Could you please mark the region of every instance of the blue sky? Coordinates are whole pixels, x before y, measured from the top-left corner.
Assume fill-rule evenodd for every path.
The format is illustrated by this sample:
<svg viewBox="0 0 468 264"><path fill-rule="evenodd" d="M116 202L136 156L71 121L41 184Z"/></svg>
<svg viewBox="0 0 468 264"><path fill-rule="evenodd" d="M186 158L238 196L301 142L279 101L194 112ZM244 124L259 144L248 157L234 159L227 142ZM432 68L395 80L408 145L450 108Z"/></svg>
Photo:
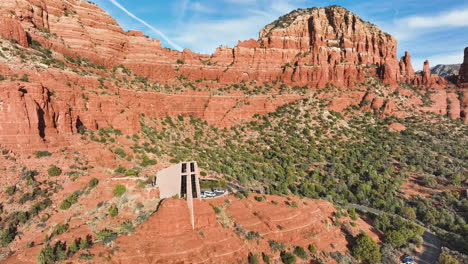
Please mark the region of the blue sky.
<svg viewBox="0 0 468 264"><path fill-rule="evenodd" d="M414 67L421 70L424 59L430 59L432 67L440 63L446 64L461 63L463 59L463 50L468 44L468 0L395 0L387 1L365 0L168 0L92 0L97 4L112 15L125 30L135 29L143 31L148 36L162 40L164 46L176 49L187 48L197 52L211 54L219 45L235 46L238 40L257 39L259 30L280 16L298 8L312 7L317 6L340 5L359 15L362 19L372 22L394 36L399 40L399 57L407 50L412 54Z"/></svg>

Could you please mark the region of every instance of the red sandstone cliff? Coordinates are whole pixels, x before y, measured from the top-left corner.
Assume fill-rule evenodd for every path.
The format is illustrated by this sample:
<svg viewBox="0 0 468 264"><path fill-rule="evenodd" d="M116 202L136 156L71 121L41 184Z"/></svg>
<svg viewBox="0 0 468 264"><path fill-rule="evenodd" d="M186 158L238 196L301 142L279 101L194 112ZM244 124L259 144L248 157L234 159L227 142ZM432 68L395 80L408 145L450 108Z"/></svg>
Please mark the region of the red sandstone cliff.
<svg viewBox="0 0 468 264"><path fill-rule="evenodd" d="M461 66L459 74L459 86L462 88L468 88L468 47L466 47L464 51L464 61L462 65Z"/></svg>
<svg viewBox="0 0 468 264"><path fill-rule="evenodd" d="M300 9L284 16L261 30L259 39L240 42L235 48L221 47L212 55L202 55L186 50L179 52L163 48L159 40L150 39L137 31L124 32L118 25L115 20L95 5L83 0L2 0L0 4L0 36L8 40L15 39L22 47L28 47L28 39L37 41L57 52L56 56L86 57L98 64L110 66L123 64L137 73L164 82L183 75L193 80L203 79L214 80L218 83L236 83L240 81L283 81L292 85L303 84L320 89L330 83L342 88L353 87L358 83L366 81L366 76L380 77L383 82L397 88L398 82L407 82L418 86L444 88L447 83L443 78L430 74L428 62L422 75L414 73L409 52L399 62L396 57L396 40L373 25L364 21L344 8L334 6L325 8ZM0 75L12 78L12 82L3 82L0 88L0 141L10 147L25 151L63 145L69 136L77 133L80 126L95 129L113 127L130 134L140 130L138 116L142 113L150 117L189 115L204 119L215 125L227 126L249 118L255 114L263 114L273 111L279 106L300 98L299 94L278 96L270 94L259 96L248 96L244 94L230 94L214 96L208 92L187 92L175 94L136 91L117 84L106 83L107 92L101 91L99 78L109 77L109 72L101 71L92 77L79 74L84 69L70 64L68 70L60 70L42 65L29 65L27 61L3 57L0 64ZM467 96L462 102L452 93L441 91L436 99L440 101L436 106L425 110L457 118L462 117L466 123ZM331 108L343 109L349 105L359 105L366 95L363 91L357 96L343 94L338 98L332 94ZM384 102L381 98L371 104L371 109L388 114L401 112L392 101ZM29 75L29 83L19 82L13 76Z"/></svg>
<svg viewBox="0 0 468 264"><path fill-rule="evenodd" d="M234 48L221 47L212 55L202 55L186 50L179 52L163 48L159 40L151 39L136 31L124 32L114 19L97 6L82 0L63 1L57 0L5 0L0 3L0 16L15 19L20 22L30 36L45 45L65 55L87 57L96 63L111 66L122 64L139 74L162 82L183 75L193 79L216 79L228 84L244 80L269 81L281 80L290 83L306 84L311 87L324 88L328 82L340 87L354 87L356 82L364 82L366 75L380 76L384 83L394 85L399 81L413 82L418 85L433 86L443 86L447 84L444 80L433 76L415 76L408 53L400 63L396 57L397 40L372 24L364 21L346 9L335 6L324 8L300 9L284 16L261 30L259 40L250 40L241 42ZM18 32L6 32L4 28L0 33L7 38L25 34ZM19 39L24 44L24 37ZM177 60L185 62L177 64Z"/></svg>

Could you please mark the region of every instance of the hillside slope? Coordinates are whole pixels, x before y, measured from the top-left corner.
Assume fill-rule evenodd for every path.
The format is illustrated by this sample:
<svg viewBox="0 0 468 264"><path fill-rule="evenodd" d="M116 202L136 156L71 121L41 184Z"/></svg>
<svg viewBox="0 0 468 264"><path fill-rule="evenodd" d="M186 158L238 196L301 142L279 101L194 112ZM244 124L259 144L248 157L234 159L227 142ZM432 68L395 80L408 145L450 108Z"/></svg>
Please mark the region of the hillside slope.
<svg viewBox="0 0 468 264"><path fill-rule="evenodd" d="M431 68L431 72L432 74L436 74L442 77L447 77L455 75L459 75L459 71L461 66L461 64L456 64L444 65L440 64L433 67Z"/></svg>

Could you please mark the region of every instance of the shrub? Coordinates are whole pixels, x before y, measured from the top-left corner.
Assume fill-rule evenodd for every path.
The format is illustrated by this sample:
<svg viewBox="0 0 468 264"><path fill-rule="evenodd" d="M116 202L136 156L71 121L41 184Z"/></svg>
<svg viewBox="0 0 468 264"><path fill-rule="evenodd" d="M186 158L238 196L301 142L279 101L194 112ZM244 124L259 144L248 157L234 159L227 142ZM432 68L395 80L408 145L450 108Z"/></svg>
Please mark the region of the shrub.
<svg viewBox="0 0 468 264"><path fill-rule="evenodd" d="M201 171L200 174L200 176L204 177L208 175L207 174L205 171Z"/></svg>
<svg viewBox="0 0 468 264"><path fill-rule="evenodd" d="M127 220L122 223L120 230L121 228L121 233L128 234L130 234L134 232L135 231L134 228L133 223L129 220Z"/></svg>
<svg viewBox="0 0 468 264"><path fill-rule="evenodd" d="M348 212L349 214L351 219L355 221L359 218L358 217L355 209L353 208L349 209L348 208Z"/></svg>
<svg viewBox="0 0 468 264"><path fill-rule="evenodd" d="M210 204L213 209L215 213L216 214L222 213L221 212L221 210L216 206Z"/></svg>
<svg viewBox="0 0 468 264"><path fill-rule="evenodd" d="M27 74L23 74L23 75L20 80L20 81L25 82L29 82L29 76Z"/></svg>
<svg viewBox="0 0 468 264"><path fill-rule="evenodd" d="M175 62L180 65L186 64L185 63L185 61L180 59L179 59Z"/></svg>
<svg viewBox="0 0 468 264"><path fill-rule="evenodd" d="M29 183L34 182L35 182L35 178L33 178L39 174L37 171L33 171L26 169L28 168L23 167L21 170L20 175L20 179L25 180Z"/></svg>
<svg viewBox="0 0 468 264"><path fill-rule="evenodd" d="M56 226L52 234L52 236L54 236L62 234L68 231L69 225L67 224L64 224Z"/></svg>
<svg viewBox="0 0 468 264"><path fill-rule="evenodd" d="M79 257L80 260L84 261L88 261L92 259L93 257L94 259L94 254L93 254L89 252L86 252L82 253Z"/></svg>
<svg viewBox="0 0 468 264"><path fill-rule="evenodd" d="M266 264L270 264L270 258L266 253L262 253L262 258L263 260Z"/></svg>
<svg viewBox="0 0 468 264"><path fill-rule="evenodd" d="M246 238L248 240L252 240L260 238L260 234L259 233L254 231L251 231L247 233Z"/></svg>
<svg viewBox="0 0 468 264"><path fill-rule="evenodd" d="M6 246L14 240L17 234L17 229L15 225L10 225L9 227L0 232L0 247L4 247Z"/></svg>
<svg viewBox="0 0 468 264"><path fill-rule="evenodd" d="M270 240L269 243L270 248L274 251L284 251L286 247L285 246L285 245L279 242L273 241L275 240Z"/></svg>
<svg viewBox="0 0 468 264"><path fill-rule="evenodd" d="M56 261L54 249L49 245L48 244L45 248L41 249L37 258L37 260L38 264L46 264L55 263Z"/></svg>
<svg viewBox="0 0 468 264"><path fill-rule="evenodd" d="M139 174L139 172L135 170L131 169L125 171L125 176L135 176Z"/></svg>
<svg viewBox="0 0 468 264"><path fill-rule="evenodd" d="M84 239L80 239L79 242L79 246L80 250L86 249L91 247L93 243L92 244L92 239L90 235L89 235Z"/></svg>
<svg viewBox="0 0 468 264"><path fill-rule="evenodd" d="M117 207L114 205L110 207L109 207L108 211L111 217L113 217L117 216L119 212Z"/></svg>
<svg viewBox="0 0 468 264"><path fill-rule="evenodd" d="M48 157L52 155L50 152L46 151L37 151L35 152L34 153L35 157L38 158L44 157Z"/></svg>
<svg viewBox="0 0 468 264"><path fill-rule="evenodd" d="M126 191L126 187L124 185L120 184L118 185L116 185L113 191L114 196L117 197L121 197Z"/></svg>
<svg viewBox="0 0 468 264"><path fill-rule="evenodd" d="M11 185L13 186L8 186L6 190L6 193L10 196L14 195L17 189L16 185Z"/></svg>
<svg viewBox="0 0 468 264"><path fill-rule="evenodd" d="M438 264L459 264L459 261L458 261L453 257L450 255L446 253L442 253L439 257L438 262Z"/></svg>
<svg viewBox="0 0 468 264"><path fill-rule="evenodd" d="M66 210L70 208L73 204L77 203L79 195L75 192L64 199L61 204L60 207L61 210Z"/></svg>
<svg viewBox="0 0 468 264"><path fill-rule="evenodd" d="M61 204L60 202L60 209L64 210L68 210L72 205L69 201L65 200L63 200Z"/></svg>
<svg viewBox="0 0 468 264"><path fill-rule="evenodd" d="M377 243L368 235L364 233L360 233L362 234L358 235L352 246L351 251L352 255L357 259L363 262L368 263L379 263L381 260L381 256L380 249Z"/></svg>
<svg viewBox="0 0 468 264"><path fill-rule="evenodd" d="M48 244L47 245L47 246L40 251L37 260L39 264L49 264L53 263L60 262L67 259L68 257L66 250L67 249L66 244L66 243L59 241L58 240L53 247Z"/></svg>
<svg viewBox="0 0 468 264"><path fill-rule="evenodd" d="M73 240L69 247L69 255L72 255L80 250L79 245L78 245L80 241L76 240Z"/></svg>
<svg viewBox="0 0 468 264"><path fill-rule="evenodd" d="M96 235L97 240L101 241L106 244L107 244L113 241L117 236L118 235L114 232L108 229L104 229L97 233L97 237Z"/></svg>
<svg viewBox="0 0 468 264"><path fill-rule="evenodd" d="M391 230L385 233L385 242L395 247L398 247L402 245L406 242L405 236L403 234L396 230Z"/></svg>
<svg viewBox="0 0 468 264"><path fill-rule="evenodd" d="M316 247L314 245L310 244L308 247L309 252L311 252L313 254L317 253L316 252Z"/></svg>
<svg viewBox="0 0 468 264"><path fill-rule="evenodd" d="M251 264L259 264L259 260L258 260L257 256L250 253L248 257L248 263Z"/></svg>
<svg viewBox="0 0 468 264"><path fill-rule="evenodd" d="M115 174L124 174L126 172L126 168L122 166L119 166L118 168L114 170Z"/></svg>
<svg viewBox="0 0 468 264"><path fill-rule="evenodd" d="M170 163L176 164L181 162L177 159L172 159L171 158Z"/></svg>
<svg viewBox="0 0 468 264"><path fill-rule="evenodd" d="M146 167L152 165L156 165L157 163L158 162L154 159L151 159L146 155L143 156L143 161L139 164L143 167Z"/></svg>
<svg viewBox="0 0 468 264"><path fill-rule="evenodd" d="M256 196L255 199L256 201L261 202L265 200L265 197L261 196Z"/></svg>
<svg viewBox="0 0 468 264"><path fill-rule="evenodd" d="M92 178L89 182L88 184L89 188L93 189L94 188L99 184L99 180L96 178Z"/></svg>
<svg viewBox="0 0 468 264"><path fill-rule="evenodd" d="M308 259L309 257L309 256L306 251L305 251L303 247L297 246L299 247L295 247L294 254L296 255L300 258L304 260Z"/></svg>
<svg viewBox="0 0 468 264"><path fill-rule="evenodd" d="M62 174L62 170L56 166L55 165L51 165L49 169L48 168L48 172L49 176L56 177L56 176L60 176Z"/></svg>
<svg viewBox="0 0 468 264"><path fill-rule="evenodd" d="M126 156L126 155L125 151L121 148L116 148L114 152L116 154L122 158L125 158Z"/></svg>
<svg viewBox="0 0 468 264"><path fill-rule="evenodd" d="M416 212L414 208L407 206L406 206L401 209L401 216L403 217L411 220L416 219Z"/></svg>
<svg viewBox="0 0 468 264"><path fill-rule="evenodd" d="M434 178L436 177L426 176L423 179L423 185L427 187L434 188L437 186L437 180Z"/></svg>
<svg viewBox="0 0 468 264"><path fill-rule="evenodd" d="M292 264L296 263L296 257L292 254L288 252L283 251L280 256L283 263L286 264Z"/></svg>

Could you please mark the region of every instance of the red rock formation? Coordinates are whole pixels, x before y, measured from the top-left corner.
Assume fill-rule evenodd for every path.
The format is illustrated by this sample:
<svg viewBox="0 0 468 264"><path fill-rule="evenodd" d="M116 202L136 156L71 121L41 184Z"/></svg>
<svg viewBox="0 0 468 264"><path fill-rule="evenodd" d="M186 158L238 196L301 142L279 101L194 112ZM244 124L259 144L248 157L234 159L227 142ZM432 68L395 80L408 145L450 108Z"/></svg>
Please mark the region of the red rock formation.
<svg viewBox="0 0 468 264"><path fill-rule="evenodd" d="M64 113L63 116L57 114L51 101L49 90L38 84L20 83L2 83L0 86L0 93L2 100L0 104L0 125L2 132L0 136L2 143L6 145L18 144L23 145L36 145L43 146L45 141L49 139L52 141L58 140L57 133L57 129L68 132L70 127L66 125L68 116Z"/></svg>
<svg viewBox="0 0 468 264"><path fill-rule="evenodd" d="M461 66L459 74L459 81L458 83L461 88L468 88L468 47L466 47L464 51L464 61L462 65Z"/></svg>
<svg viewBox="0 0 468 264"><path fill-rule="evenodd" d="M314 244L319 252L346 252L348 243L345 234L340 228L331 224L336 210L330 202L308 199L300 200L296 198L291 198L298 203L297 209L286 205L286 198L267 195L267 199L276 201L278 204L255 201L253 198L240 200L232 196L228 196L220 199L194 201L195 212L195 230L191 227L187 203L183 200L167 199L162 202L157 212L137 228L134 234L117 238L115 242L121 249L114 252L109 263L246 263L247 257L249 253L261 254L263 252L269 255L274 264L279 258L279 252L272 250L267 241L272 240L282 243L306 247L310 244ZM378 237L362 219L357 219L355 228L351 227L349 231L357 233L362 230L378 241ZM245 232L256 232L261 236L257 239L249 240L242 237L237 230L245 230ZM101 253L107 255L108 248L97 244L90 251L97 256ZM223 211L222 216L215 214L210 204L215 205ZM328 258L325 263L337 263ZM224 200L230 200L229 204L225 204ZM342 221L349 222L349 220L342 218Z"/></svg>
<svg viewBox="0 0 468 264"><path fill-rule="evenodd" d="M20 152L29 152L55 146L64 145L68 137L77 134L80 126L95 130L102 128L114 127L126 134L132 134L140 131L139 114L142 113L149 117L161 117L183 115L189 115L206 120L211 124L224 127L247 120L256 114L264 114L275 111L277 107L299 99L300 95L265 95L249 96L242 94L237 94L214 96L207 92L187 92L176 94L163 94L152 92L138 92L127 90L121 90L110 85L108 90L112 95L99 95L92 92L84 91L77 87L70 87L64 84L67 80L81 84L91 89L98 86L97 80L84 77L74 73L52 72L27 72L31 83L11 82L0 82L0 142L9 148L16 149ZM14 71L0 69L0 74L7 75L12 75Z"/></svg>
<svg viewBox="0 0 468 264"><path fill-rule="evenodd" d="M260 39L241 42L234 49L221 47L211 56L198 54L185 49L182 53L162 48L159 40L150 39L137 31L124 32L112 18L98 7L85 1L73 0L65 2L53 0L36 1L26 0L5 0L0 3L0 16L17 18L34 39L55 50L66 55L87 57L97 64L114 65L123 64L138 73L156 80L165 81L180 75L185 75L192 79L218 79L222 82L230 83L245 80L267 81L282 80L286 82L293 82L321 88L330 83L343 87L353 87L356 82L363 82L367 72L376 73L375 67L380 68L386 83L395 84L398 79L399 68L396 56L396 40L373 25L363 21L354 14L341 7L313 8L294 11L265 27L260 33ZM183 60L186 64L177 64L176 60Z"/></svg>
<svg viewBox="0 0 468 264"><path fill-rule="evenodd" d="M150 39L138 31L124 32L112 17L96 6L86 1L78 0L63 1L55 0L5 0L0 2L0 32L4 38L16 38L21 45L27 46L26 32L45 46L65 55L87 57L96 63L110 66L123 64L140 74L164 81L183 75L193 79L216 79L223 83L255 80L259 82L281 80L288 83L303 84L319 88L331 83L341 87L354 87L356 82L364 82L366 75L380 76L385 84L396 85L398 81L407 81L420 86L445 87L445 79L429 74L427 64L423 75L414 75L409 52L398 62L396 58L396 40L373 25L364 21L344 8L338 7L316 8L297 10L266 26L260 33L260 39L240 42L235 48L220 47L212 56L198 54L188 50L180 52L162 48L159 40ZM83 125L91 129L113 127L129 134L137 132L140 128L138 116L141 112L150 117L159 117L179 115L193 115L220 126L229 126L258 114L272 112L279 106L298 99L299 95L283 96L252 96L240 95L212 96L208 92L196 93L192 92L173 95L144 92L125 91L110 85L110 96L83 91L77 87L95 87L99 85L97 79L87 78L74 73L52 69L42 70L18 71L19 64L0 64L0 74L7 76L29 74L31 83L3 83L0 87L3 108L0 112L0 138L6 145L27 151L54 145L59 146L67 136L77 133L78 127ZM341 95L342 101L334 99L331 108L341 109L360 103L365 93L358 91L359 96ZM375 111L392 114L395 108L393 102L383 102L379 99L370 106ZM463 101L459 112L455 105L450 112L451 117L465 117ZM434 110L447 114L447 107ZM67 83L75 82L76 87L68 87ZM51 97L51 90L57 95Z"/></svg>
<svg viewBox="0 0 468 264"><path fill-rule="evenodd" d="M406 50L405 55L400 60L399 67L400 65L400 74L403 76L407 78L413 78L415 73L411 61L411 56L409 52L407 51Z"/></svg>
<svg viewBox="0 0 468 264"><path fill-rule="evenodd" d="M284 16L261 30L259 40L250 40L241 42L234 48L221 47L212 55L202 55L186 50L179 52L163 48L160 41L148 38L138 31L124 32L118 25L115 20L97 6L86 1L74 0L65 2L54 0L33 1L29 0L5 0L0 3L0 16L15 18L20 21L32 38L65 55L87 57L96 63L111 66L123 64L137 73L163 82L183 74L192 79L216 79L222 82L229 83L243 81L271 81L280 80L291 83L306 84L311 87L324 88L328 82L340 87L354 87L356 82L363 82L368 74L379 74L384 83L393 85L402 80L411 80L414 73L408 52L399 63L396 57L397 42L393 37L371 24L362 20L354 14L343 8L335 6L320 8L300 9ZM429 75L413 82L418 85L445 85L442 80Z"/></svg>
<svg viewBox="0 0 468 264"><path fill-rule="evenodd" d="M23 28L21 24L16 20L10 18L0 17L0 36L4 37L6 39L11 40L13 39L17 41L20 45L24 47L28 47L28 42L26 33Z"/></svg>
<svg viewBox="0 0 468 264"><path fill-rule="evenodd" d="M390 131L395 132L400 132L406 130L406 128L403 124L399 123L395 122L397 123L393 123L388 126Z"/></svg>
<svg viewBox="0 0 468 264"><path fill-rule="evenodd" d="M448 87L448 81L444 78L438 75L432 74L431 75L430 68L430 64L428 60L427 59L424 63L423 70L421 75L415 75L414 78L409 78L408 77L407 82L411 83L416 86L421 87L429 87L441 89Z"/></svg>

